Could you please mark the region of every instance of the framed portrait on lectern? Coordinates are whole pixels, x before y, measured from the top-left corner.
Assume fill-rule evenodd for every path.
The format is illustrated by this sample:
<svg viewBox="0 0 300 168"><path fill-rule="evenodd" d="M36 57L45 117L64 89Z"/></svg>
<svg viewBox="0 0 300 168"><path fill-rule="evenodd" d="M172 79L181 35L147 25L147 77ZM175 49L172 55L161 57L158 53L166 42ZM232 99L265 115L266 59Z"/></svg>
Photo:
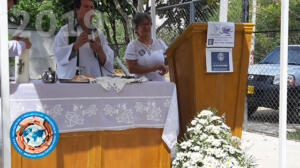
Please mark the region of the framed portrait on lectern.
<svg viewBox="0 0 300 168"><path fill-rule="evenodd" d="M232 52L232 48L206 48L206 68L208 73L220 73L229 72L233 72Z"/></svg>

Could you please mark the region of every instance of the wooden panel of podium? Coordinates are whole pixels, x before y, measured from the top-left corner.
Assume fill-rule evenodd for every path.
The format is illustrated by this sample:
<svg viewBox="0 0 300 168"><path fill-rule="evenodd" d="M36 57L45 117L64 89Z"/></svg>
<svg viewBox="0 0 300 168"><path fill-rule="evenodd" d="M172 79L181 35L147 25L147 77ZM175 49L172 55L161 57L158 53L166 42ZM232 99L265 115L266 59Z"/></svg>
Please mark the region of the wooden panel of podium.
<svg viewBox="0 0 300 168"><path fill-rule="evenodd" d="M243 119L244 105L247 83L247 77L251 37L254 24L244 23L246 24L235 24L235 35L234 48L232 49L233 65L233 73L206 73L206 47L207 31L208 23L194 23L189 26L175 42L170 46L166 52L168 60L171 81L176 82L179 112L181 136L185 130L187 125L198 112L209 107L216 108L219 112L226 113L226 123L231 127L233 135L241 137Z"/></svg>
<svg viewBox="0 0 300 168"><path fill-rule="evenodd" d="M133 129L118 131L100 131L84 132L66 133L60 134L59 140L55 149L46 157L38 159L29 159L22 156L12 147L12 168L170 168L170 154L168 148L163 141L161 137L163 129L159 129L137 128L138 129Z"/></svg>

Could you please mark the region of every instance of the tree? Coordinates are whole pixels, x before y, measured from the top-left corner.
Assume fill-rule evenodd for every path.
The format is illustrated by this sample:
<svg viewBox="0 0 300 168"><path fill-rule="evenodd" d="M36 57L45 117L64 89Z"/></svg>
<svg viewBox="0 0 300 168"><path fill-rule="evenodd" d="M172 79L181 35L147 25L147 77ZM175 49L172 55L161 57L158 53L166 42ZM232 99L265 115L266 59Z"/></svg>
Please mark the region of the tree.
<svg viewBox="0 0 300 168"><path fill-rule="evenodd" d="M132 25L132 17L138 12L149 12L151 8L151 0L130 0L126 1L122 0L94 0L96 10L100 11L100 14L97 14L97 19L101 19L101 24L100 26L106 35L108 43L110 44L117 57L123 56L126 45L133 39L135 34ZM52 14L55 16L56 20L55 26L57 31L60 27L68 22L68 20L62 16L67 13L73 10L73 1L67 0L19 0L19 2L10 13L10 21L20 25L24 21L24 17L18 17L13 15L13 12L19 10L23 10L29 13L30 19L29 23L26 28L36 29L35 22L38 15L44 10L52 11ZM158 29L159 32L163 28L165 37L167 37L175 26L182 31L176 32L178 36L189 23L189 17L185 17L186 21L182 22L180 21L183 16L187 16L189 15L188 11L181 9L177 9L173 11L168 10L158 13L160 18L168 18ZM213 13L216 8L217 0L204 0L202 1L198 1L195 6L199 11L197 16L196 14L196 19L203 21L208 20L207 14ZM160 0L156 0L157 7L161 7L190 1L192 0L176 0L170 1ZM42 27L46 32L54 24L50 24L50 20L49 16L44 16L42 19ZM172 20L169 15L177 19Z"/></svg>
<svg viewBox="0 0 300 168"><path fill-rule="evenodd" d="M262 32L260 33L256 33L255 49L254 58L256 63L265 57L268 52L273 49L280 44L280 34L281 14L281 10L280 1L270 0L263 0L258 2L257 7L257 13L256 32ZM289 19L289 44L300 44L300 38L299 31L300 23L299 21L300 17L300 2L297 0L290 0Z"/></svg>

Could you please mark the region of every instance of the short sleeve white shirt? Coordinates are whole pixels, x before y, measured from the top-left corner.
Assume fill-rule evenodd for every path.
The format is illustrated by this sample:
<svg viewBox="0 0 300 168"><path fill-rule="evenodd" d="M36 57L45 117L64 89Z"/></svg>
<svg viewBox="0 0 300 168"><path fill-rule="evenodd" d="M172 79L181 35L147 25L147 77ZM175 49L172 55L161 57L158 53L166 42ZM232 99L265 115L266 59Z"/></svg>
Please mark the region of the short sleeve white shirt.
<svg viewBox="0 0 300 168"><path fill-rule="evenodd" d="M153 40L152 44L148 46L144 44L138 40L135 40L129 43L125 52L125 59L130 60L137 60L137 64L140 66L153 66L157 64L161 64L164 65L165 56L163 54L167 48L166 44L161 40L153 39ZM149 80L158 81L163 81L165 80L164 76L161 76L158 71L154 72L151 72L143 74L136 74L135 73L136 77L146 76Z"/></svg>

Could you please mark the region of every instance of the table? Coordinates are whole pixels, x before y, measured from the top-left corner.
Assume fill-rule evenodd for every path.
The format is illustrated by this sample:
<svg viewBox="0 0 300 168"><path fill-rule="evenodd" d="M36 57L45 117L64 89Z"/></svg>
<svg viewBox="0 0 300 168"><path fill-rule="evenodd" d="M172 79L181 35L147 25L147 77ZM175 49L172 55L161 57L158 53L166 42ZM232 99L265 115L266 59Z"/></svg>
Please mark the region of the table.
<svg viewBox="0 0 300 168"><path fill-rule="evenodd" d="M177 100L175 84L167 82L152 82L127 84L121 92L117 93L113 91L105 91L100 85L82 84L68 84L64 83L50 84L46 84L39 82L24 84L11 84L11 93L10 100L12 121L22 114L29 111L39 111L44 112L52 117L56 122L58 126L60 134L60 138L56 149L47 157L35 160L23 158L12 149L12 159L13 167L40 167L44 167L42 165L53 167L107 167L111 168L116 167L170 167L170 162L169 149L175 146L179 129Z"/></svg>

